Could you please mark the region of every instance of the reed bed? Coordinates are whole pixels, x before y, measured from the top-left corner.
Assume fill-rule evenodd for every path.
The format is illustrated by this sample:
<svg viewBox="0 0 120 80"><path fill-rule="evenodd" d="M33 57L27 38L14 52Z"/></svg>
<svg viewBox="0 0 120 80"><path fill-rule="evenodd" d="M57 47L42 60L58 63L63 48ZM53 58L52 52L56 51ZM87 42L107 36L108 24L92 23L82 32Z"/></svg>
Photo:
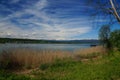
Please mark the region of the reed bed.
<svg viewBox="0 0 120 80"><path fill-rule="evenodd" d="M11 69L20 69L18 68L22 69L21 68L23 69L36 68L40 66L42 64L51 63L55 61L56 59L60 59L61 60L67 58L76 59L91 58L98 56L100 54L105 54L106 52L105 48L104 48L101 46L96 46L98 47L94 47L85 49L76 50L73 52L58 50L37 50L26 48L17 48L5 50L0 54L0 68Z"/></svg>
<svg viewBox="0 0 120 80"><path fill-rule="evenodd" d="M86 59L99 57L107 54L107 52L106 48L105 48L102 46L95 46L97 47L93 47L84 49L76 50L74 51L75 55L75 58L80 59L85 59L86 57Z"/></svg>
<svg viewBox="0 0 120 80"><path fill-rule="evenodd" d="M50 63L56 60L57 59L62 59L66 58L71 57L71 56L70 52L66 51L56 50L39 50L23 49L11 49L7 51L3 51L0 55L0 66L3 68L9 68L7 69L11 68L9 69L14 68L12 69L18 68L16 69L21 68L34 68L40 66L41 64Z"/></svg>

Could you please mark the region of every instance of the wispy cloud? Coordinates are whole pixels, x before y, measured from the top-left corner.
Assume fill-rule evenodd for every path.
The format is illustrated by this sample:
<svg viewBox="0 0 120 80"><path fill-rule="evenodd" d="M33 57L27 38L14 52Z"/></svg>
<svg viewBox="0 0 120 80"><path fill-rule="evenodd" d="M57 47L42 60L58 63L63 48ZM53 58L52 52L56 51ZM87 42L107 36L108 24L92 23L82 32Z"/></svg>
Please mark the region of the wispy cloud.
<svg viewBox="0 0 120 80"><path fill-rule="evenodd" d="M12 0L11 4L15 3L14 4L18 3L20 4L19 5L24 6L24 8L20 10L16 11L11 10L13 9L5 8L8 9L13 13L0 19L0 37L24 38L41 39L54 39L58 40L73 39L77 39L79 38L74 36L82 35L91 31L92 29L91 25L90 27L91 21L88 20L88 17L84 17L83 15L78 16L78 13L83 13L78 11L82 11L82 8L87 6L79 5L78 6L77 2L66 0L60 2L63 3L65 2L68 5L62 4L64 5L59 5L59 3L60 1L51 0L51 3L50 0L37 0L37 2L32 4L27 7L22 4L21 4L18 2L21 0ZM58 7L57 6L61 6L60 7ZM17 7L16 5L15 7Z"/></svg>

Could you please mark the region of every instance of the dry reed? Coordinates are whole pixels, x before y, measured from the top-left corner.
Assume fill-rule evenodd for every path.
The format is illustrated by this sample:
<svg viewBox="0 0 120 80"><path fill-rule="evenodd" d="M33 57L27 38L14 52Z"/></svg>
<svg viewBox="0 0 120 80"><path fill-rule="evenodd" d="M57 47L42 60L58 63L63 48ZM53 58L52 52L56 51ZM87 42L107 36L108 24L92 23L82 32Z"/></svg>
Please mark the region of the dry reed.
<svg viewBox="0 0 120 80"><path fill-rule="evenodd" d="M25 69L28 68L35 68L41 65L42 64L54 62L57 59L71 58L69 57L74 58L87 58L93 56L93 57L97 56L96 53L102 53L102 54L106 53L105 47L104 49L102 46L98 46L96 47L95 47L84 49L77 50L73 52L74 53L68 51L54 50L37 50L25 48L21 49L20 47L18 50L18 48L7 50L9 51L3 51L0 55L0 67L3 66L1 67L6 68L10 69L8 68L12 69L11 68L15 69L16 67L16 69L21 68ZM92 52L92 56L91 54ZM96 54L93 54L94 53Z"/></svg>
<svg viewBox="0 0 120 80"><path fill-rule="evenodd" d="M53 62L54 61L56 60L54 59L63 59L69 57L71 57L70 52L66 51L54 50L39 50L23 49L12 49L8 51L3 51L0 55L0 61L1 65L0 66L1 66L5 65L3 66L9 68L14 68L14 69L19 67L26 68L34 68L40 66L40 64L49 63Z"/></svg>
<svg viewBox="0 0 120 80"><path fill-rule="evenodd" d="M74 51L75 55L75 58L80 59L86 58L86 59L90 58L94 58L99 56L106 55L107 51L106 48L105 48L102 46L98 46L94 47L83 49L78 50Z"/></svg>

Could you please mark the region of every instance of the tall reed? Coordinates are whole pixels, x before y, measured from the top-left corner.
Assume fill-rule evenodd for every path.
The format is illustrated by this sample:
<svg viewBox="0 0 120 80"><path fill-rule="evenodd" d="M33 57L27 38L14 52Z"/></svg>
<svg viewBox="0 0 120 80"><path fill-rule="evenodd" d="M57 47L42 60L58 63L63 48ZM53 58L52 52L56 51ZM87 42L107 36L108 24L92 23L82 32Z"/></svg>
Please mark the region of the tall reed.
<svg viewBox="0 0 120 80"><path fill-rule="evenodd" d="M25 68L33 68L37 67L41 64L46 63L50 63L54 61L56 60L54 59L62 59L66 57L71 57L70 52L66 51L56 50L35 50L27 49L23 48L25 49L12 49L8 51L3 51L0 55L0 67L11 69L11 68L15 69L16 68L22 68L20 67Z"/></svg>
<svg viewBox="0 0 120 80"><path fill-rule="evenodd" d="M98 53L103 54L107 53L106 52L106 51L103 47L99 46L96 46L98 47L94 47L85 49L76 50L73 52L58 50L37 50L26 48L17 48L5 50L0 54L0 68L9 69L17 69L21 68L19 69L34 68L38 67L42 64L55 62L54 61L57 59L71 58L75 58L73 59L78 58L80 59L85 58L89 58L98 56Z"/></svg>
<svg viewBox="0 0 120 80"><path fill-rule="evenodd" d="M79 59L83 59L84 58L85 59L86 57L86 59L90 58L94 58L102 56L107 54L108 53L106 48L105 48L102 46L95 46L97 47L93 47L84 49L76 50L74 51L75 55L75 58Z"/></svg>

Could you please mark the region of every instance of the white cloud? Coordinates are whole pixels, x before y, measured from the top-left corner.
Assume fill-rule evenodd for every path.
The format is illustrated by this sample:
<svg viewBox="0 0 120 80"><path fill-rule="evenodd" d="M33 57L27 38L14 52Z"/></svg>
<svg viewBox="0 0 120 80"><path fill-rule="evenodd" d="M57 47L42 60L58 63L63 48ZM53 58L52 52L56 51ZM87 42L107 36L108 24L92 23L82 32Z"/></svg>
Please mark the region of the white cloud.
<svg viewBox="0 0 120 80"><path fill-rule="evenodd" d="M47 7L47 0L40 0L40 2L39 0L35 6L36 9L40 10L44 8L46 5Z"/></svg>
<svg viewBox="0 0 120 80"><path fill-rule="evenodd" d="M54 17L48 16L50 15L41 9L44 9L47 5L48 7L47 0L38 0L40 1L31 7L26 9L23 9L25 10L18 12L14 12L16 13L12 14L1 20L0 21L0 37L5 37L20 38L24 38L41 39L54 39L58 40L73 39L72 37L76 36L77 35L81 35L90 31L91 30L91 26L90 28L89 24L80 24L84 22L83 20L87 20L86 18L82 19L84 18L77 19L79 18L65 19L62 20L56 17L52 18ZM21 25L24 24L30 24L26 26L31 26L31 27L27 29L23 29L18 26L20 25L16 25L9 21L11 19L15 18L17 22L18 21ZM28 19L23 19L20 17L26 14L31 14L34 16ZM20 1L18 0L12 0L15 2ZM80 21L82 22L79 22Z"/></svg>

